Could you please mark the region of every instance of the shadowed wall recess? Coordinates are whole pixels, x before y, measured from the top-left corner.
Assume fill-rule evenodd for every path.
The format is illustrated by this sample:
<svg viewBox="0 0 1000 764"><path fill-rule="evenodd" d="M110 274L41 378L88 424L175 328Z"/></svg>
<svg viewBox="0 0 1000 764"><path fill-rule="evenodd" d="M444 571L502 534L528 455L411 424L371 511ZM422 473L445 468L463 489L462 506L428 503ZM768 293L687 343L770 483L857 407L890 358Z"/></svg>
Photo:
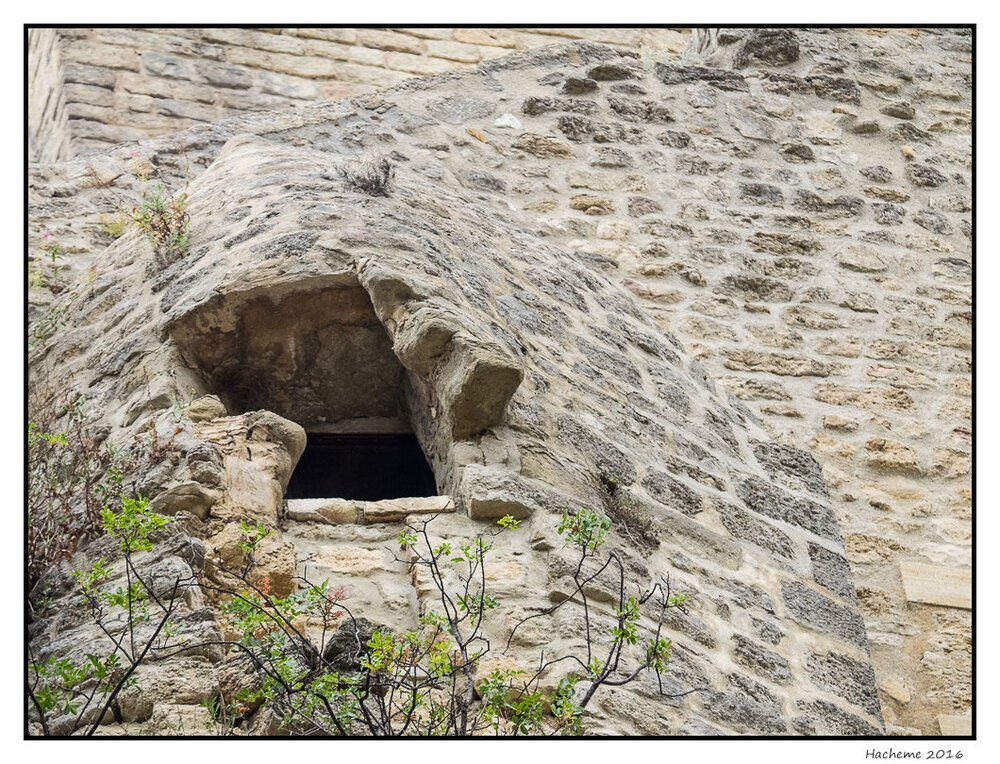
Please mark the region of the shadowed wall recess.
<svg viewBox="0 0 1000 764"><path fill-rule="evenodd" d="M306 448L291 478L286 495L287 499L324 498L338 498L367 501L436 495L434 476L414 434L337 434L309 433Z"/></svg>

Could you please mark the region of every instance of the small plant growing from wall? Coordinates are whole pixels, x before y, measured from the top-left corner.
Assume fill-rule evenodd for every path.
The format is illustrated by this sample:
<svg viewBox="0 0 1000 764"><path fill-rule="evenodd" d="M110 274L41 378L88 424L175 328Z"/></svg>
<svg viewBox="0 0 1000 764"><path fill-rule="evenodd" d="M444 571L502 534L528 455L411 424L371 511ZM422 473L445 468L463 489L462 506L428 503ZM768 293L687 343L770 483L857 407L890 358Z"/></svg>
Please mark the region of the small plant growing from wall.
<svg viewBox="0 0 1000 764"><path fill-rule="evenodd" d="M111 218L101 215L100 222L101 231L108 237L115 240L124 235L127 229L128 220L124 216L120 215Z"/></svg>
<svg viewBox="0 0 1000 764"><path fill-rule="evenodd" d="M350 189L371 196L388 196L395 173L395 168L387 157L379 155L375 155L352 163L338 167L337 171Z"/></svg>
<svg viewBox="0 0 1000 764"><path fill-rule="evenodd" d="M167 525L173 519L149 512L147 500L141 497L133 499L122 493L122 474L111 470L106 483L101 484L106 499L100 512L104 531L114 538L123 556L124 571L103 558L84 569L74 569L73 576L80 588L83 602L93 621L107 638L110 648L87 653L82 661L51 656L43 660L28 650L27 691L30 705L44 734L72 735L81 732L91 736L111 710L116 697L124 688L135 684L134 673L159 648L165 647L177 634L172 618L181 602L177 596L193 583L193 577L176 580L166 592L156 593L147 571L140 571L132 558L136 553L151 551L151 534ZM122 573L125 577L125 587L110 588L109 581ZM55 730L49 725L58 720L61 726Z"/></svg>
<svg viewBox="0 0 1000 764"><path fill-rule="evenodd" d="M99 224L103 233L114 240L124 235L129 225L133 225L144 234L152 246L157 269L162 270L185 256L188 252L191 221L187 209L189 201L186 190L174 195L170 194L162 182L152 182L150 178L158 173L155 165L138 151L133 151L127 166L130 173L142 183L141 200L137 203L128 203L114 192L107 183L99 184L112 195L116 218L101 217ZM92 174L97 177L96 171L91 167Z"/></svg>
<svg viewBox="0 0 1000 764"><path fill-rule="evenodd" d="M128 217L146 236L153 247L156 265L162 270L183 257L188 252L190 227L190 217L186 210L188 203L187 193L183 192L175 196L169 196L163 184L157 183L144 189L141 203L128 213Z"/></svg>
<svg viewBox="0 0 1000 764"><path fill-rule="evenodd" d="M62 246L53 239L51 233L45 231L42 235L41 253L28 258L28 288L44 287L55 295L65 290L65 284L60 282L59 275L64 266L62 261L66 258Z"/></svg>

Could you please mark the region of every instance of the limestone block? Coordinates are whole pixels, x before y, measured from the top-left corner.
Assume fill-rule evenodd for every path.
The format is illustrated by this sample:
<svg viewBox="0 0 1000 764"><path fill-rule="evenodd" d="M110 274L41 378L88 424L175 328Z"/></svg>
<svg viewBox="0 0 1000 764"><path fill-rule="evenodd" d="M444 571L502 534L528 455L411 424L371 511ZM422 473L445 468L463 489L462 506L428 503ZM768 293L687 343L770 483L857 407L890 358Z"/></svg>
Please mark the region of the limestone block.
<svg viewBox="0 0 1000 764"><path fill-rule="evenodd" d="M61 54L64 60L68 61L113 69L124 69L134 71L139 71L139 56L136 51L123 47L83 41L76 41L70 44L61 46Z"/></svg>
<svg viewBox="0 0 1000 764"><path fill-rule="evenodd" d="M476 465L467 465L463 470L460 485L460 495L466 511L472 518L492 519L510 515L516 518L527 517L535 508L535 498L527 480L511 473L506 469Z"/></svg>
<svg viewBox="0 0 1000 764"><path fill-rule="evenodd" d="M317 39L348 44L353 44L357 42L357 30L348 28L342 28L324 27L322 28L303 28L291 29L285 30L289 33L299 37Z"/></svg>
<svg viewBox="0 0 1000 764"><path fill-rule="evenodd" d="M910 562L902 562L899 566L905 592L908 601L958 608L972 609L972 579L971 570L967 569L942 567Z"/></svg>
<svg viewBox="0 0 1000 764"><path fill-rule="evenodd" d="M216 734L214 724L207 707L196 705L167 704L155 704L147 728L147 734L152 734L168 736L212 736Z"/></svg>
<svg viewBox="0 0 1000 764"><path fill-rule="evenodd" d="M553 138L530 133L525 133L511 147L520 149L536 156L544 158L551 157L570 158L574 156L572 149L568 144Z"/></svg>
<svg viewBox="0 0 1000 764"><path fill-rule="evenodd" d="M386 568L385 555L383 551L350 546L337 546L323 551L315 556L310 562L310 567L314 566L320 570L343 574L365 576Z"/></svg>
<svg viewBox="0 0 1000 764"><path fill-rule="evenodd" d="M911 692L904 683L896 679L887 679L879 685L879 689L892 698L900 703L905 704L909 703L912 697Z"/></svg>
<svg viewBox="0 0 1000 764"><path fill-rule="evenodd" d="M891 471L910 473L919 473L920 469L914 449L899 442L881 438L870 438L865 445L868 463L874 467Z"/></svg>
<svg viewBox="0 0 1000 764"><path fill-rule="evenodd" d="M656 504L653 511L666 537L673 539L681 547L694 550L730 570L738 570L743 560L743 551L739 544L681 513Z"/></svg>
<svg viewBox="0 0 1000 764"><path fill-rule="evenodd" d="M365 519L363 510L364 502L333 498L315 498L313 499L288 499L287 504L287 515L290 520L301 522L317 522L336 525L362 523Z"/></svg>
<svg viewBox="0 0 1000 764"><path fill-rule="evenodd" d="M304 451L306 444L306 433L300 425L268 411L258 411L247 416L247 439L259 441L263 440L280 443L284 446L291 458L293 468Z"/></svg>
<svg viewBox="0 0 1000 764"><path fill-rule="evenodd" d="M147 662L140 665L135 672L136 684L127 686L117 695L123 723L147 721L153 714L155 705L162 703L185 704L195 705L218 696L219 682L212 665L201 659L181 657L167 665L157 662Z"/></svg>
<svg viewBox="0 0 1000 764"><path fill-rule="evenodd" d="M833 369L831 365L806 357L796 356L784 353L767 352L745 349L733 349L724 351L725 360L723 365L729 369L743 371L768 372L782 376L809 376L824 377L829 376Z"/></svg>
<svg viewBox="0 0 1000 764"><path fill-rule="evenodd" d="M427 47L423 40L410 35L402 34L392 31L380 29L358 29L357 34L357 44L369 48L373 48L385 51L399 52L419 55L427 52Z"/></svg>
<svg viewBox="0 0 1000 764"><path fill-rule="evenodd" d="M224 405L219 397L214 395L207 395L196 399L189 404L185 410L185 414L192 422L203 422L218 418L227 416L228 413Z"/></svg>
<svg viewBox="0 0 1000 764"><path fill-rule="evenodd" d="M425 41L427 55L464 63L477 63L483 59L483 54L478 46L455 41L434 39L429 39Z"/></svg>
<svg viewBox="0 0 1000 764"><path fill-rule="evenodd" d="M821 633L838 637L867 651L868 645L864 622L857 611L843 606L796 581L781 581L782 597L789 614L795 620Z"/></svg>
<svg viewBox="0 0 1000 764"><path fill-rule="evenodd" d="M459 28L452 31L452 39L458 42L483 46L512 48L516 47L517 35L509 30L497 28L492 29L472 28Z"/></svg>
<svg viewBox="0 0 1000 764"><path fill-rule="evenodd" d="M972 722L972 718L968 716L946 715L940 715L937 717L941 735L949 736L971 736L973 732Z"/></svg>
<svg viewBox="0 0 1000 764"><path fill-rule="evenodd" d="M385 55L385 65L390 69L419 75L438 74L453 70L458 67L467 69L470 65L420 55L398 52L390 52Z"/></svg>
<svg viewBox="0 0 1000 764"><path fill-rule="evenodd" d="M513 358L497 346L490 346L456 336L448 361L440 372L439 397L450 417L453 439L464 439L502 421L509 401L523 379L523 371Z"/></svg>
<svg viewBox="0 0 1000 764"><path fill-rule="evenodd" d="M187 481L174 486L159 494L150 503L149 508L154 513L171 516L181 512L187 512L204 520L208 515L209 511L219 498L220 494L195 481Z"/></svg>
<svg viewBox="0 0 1000 764"><path fill-rule="evenodd" d="M455 512L455 505L450 496L432 496L429 497L404 498L365 502L363 508L363 514L365 521L372 523L377 522L392 522L405 519L412 515L432 515Z"/></svg>

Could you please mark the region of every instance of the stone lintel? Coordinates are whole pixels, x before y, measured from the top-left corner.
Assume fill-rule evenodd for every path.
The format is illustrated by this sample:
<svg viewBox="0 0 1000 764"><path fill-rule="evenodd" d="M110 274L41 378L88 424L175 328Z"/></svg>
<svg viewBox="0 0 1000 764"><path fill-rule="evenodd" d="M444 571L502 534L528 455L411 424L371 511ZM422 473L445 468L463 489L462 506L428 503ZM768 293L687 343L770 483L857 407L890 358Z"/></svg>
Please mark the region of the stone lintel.
<svg viewBox="0 0 1000 764"><path fill-rule="evenodd" d="M361 524L404 520L412 515L430 515L455 512L455 505L450 496L406 497L376 501L360 501L336 498L289 499L287 503L289 519L302 522L316 522L335 525L348 524Z"/></svg>

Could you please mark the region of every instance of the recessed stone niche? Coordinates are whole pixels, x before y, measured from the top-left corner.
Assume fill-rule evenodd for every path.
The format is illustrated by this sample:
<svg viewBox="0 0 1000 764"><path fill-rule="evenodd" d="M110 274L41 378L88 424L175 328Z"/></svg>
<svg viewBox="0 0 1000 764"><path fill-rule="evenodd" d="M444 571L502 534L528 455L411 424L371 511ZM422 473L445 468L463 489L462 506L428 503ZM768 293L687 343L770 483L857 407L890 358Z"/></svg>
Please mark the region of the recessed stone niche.
<svg viewBox="0 0 1000 764"><path fill-rule="evenodd" d="M279 295L265 293L238 301L235 296L206 303L173 332L175 338L203 376L210 391L221 398L231 413L266 409L301 425L307 432L307 445L288 486L288 499L338 498L369 501L436 494L436 480L411 425L410 404L415 396L407 372L393 352L391 340L376 315L369 294L357 283Z"/></svg>

